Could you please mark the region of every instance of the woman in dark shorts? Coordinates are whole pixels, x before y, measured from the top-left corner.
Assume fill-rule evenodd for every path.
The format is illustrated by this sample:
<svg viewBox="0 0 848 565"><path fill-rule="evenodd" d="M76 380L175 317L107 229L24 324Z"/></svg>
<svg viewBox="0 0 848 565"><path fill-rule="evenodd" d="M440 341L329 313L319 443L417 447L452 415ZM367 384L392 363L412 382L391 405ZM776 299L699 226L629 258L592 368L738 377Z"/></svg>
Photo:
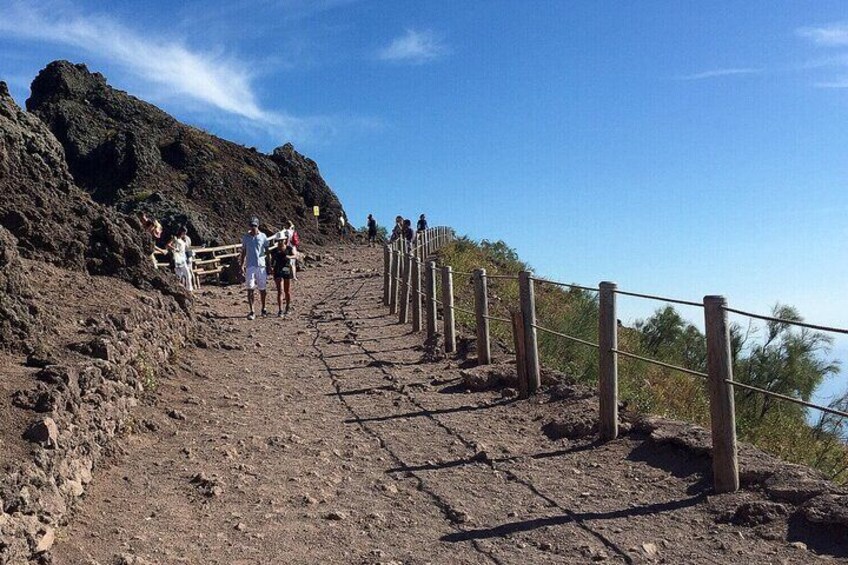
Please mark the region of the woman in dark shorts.
<svg viewBox="0 0 848 565"><path fill-rule="evenodd" d="M292 263L294 256L294 250L286 236L278 240L278 245L270 252L271 270L277 291L278 317L283 317L289 313L291 300L290 288L293 277L293 272ZM286 307L284 312L282 308L282 303L283 293L285 296Z"/></svg>

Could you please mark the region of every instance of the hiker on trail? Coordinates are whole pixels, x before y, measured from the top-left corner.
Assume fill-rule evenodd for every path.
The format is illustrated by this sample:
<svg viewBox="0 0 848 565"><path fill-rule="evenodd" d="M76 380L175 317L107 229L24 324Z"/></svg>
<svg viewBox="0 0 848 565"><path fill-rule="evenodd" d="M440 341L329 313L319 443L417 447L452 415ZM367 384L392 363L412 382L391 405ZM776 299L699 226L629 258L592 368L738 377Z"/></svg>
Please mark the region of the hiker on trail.
<svg viewBox="0 0 848 565"><path fill-rule="evenodd" d="M187 235L187 230L185 226L181 226L166 247L172 251L174 263L175 273L183 287L189 292L193 292L193 281L191 267L188 256L191 252L191 242Z"/></svg>
<svg viewBox="0 0 848 565"><path fill-rule="evenodd" d="M398 215L396 218L395 222L390 239L390 242L394 242L402 238L403 234L404 220L402 216Z"/></svg>
<svg viewBox="0 0 848 565"><path fill-rule="evenodd" d="M279 234L280 238L285 238L288 240L288 244L293 250L293 257L291 261L292 277L293 280L297 280L297 259L299 255L298 248L300 244L300 240L299 235L295 228L295 226L291 221L287 221L289 227L283 230Z"/></svg>
<svg viewBox="0 0 848 565"><path fill-rule="evenodd" d="M369 247L374 247L376 242L377 232L377 223L372 214L369 214L367 221L368 239L368 243Z"/></svg>
<svg viewBox="0 0 848 565"><path fill-rule="evenodd" d="M420 233L424 232L428 229L428 224L424 214L421 214L417 223L417 232Z"/></svg>
<svg viewBox="0 0 848 565"><path fill-rule="evenodd" d="M254 303L254 291L258 288L260 292L261 308L261 313L263 317L267 316L266 303L266 294L267 276L265 255L268 247L268 239L266 235L258 230L259 220L255 217L250 220L248 233L242 236L242 247L240 257L240 265L245 278L245 283L247 290L249 309L248 320L255 320Z"/></svg>
<svg viewBox="0 0 848 565"><path fill-rule="evenodd" d="M343 214L340 214L338 221L338 225L339 233L343 240L345 238L346 230L346 220Z"/></svg>
<svg viewBox="0 0 848 565"><path fill-rule="evenodd" d="M285 237L277 241L277 245L270 253L271 269L277 292L278 317L282 317L289 314L291 308L291 292L290 294L291 281L294 277L294 258L295 252L288 239ZM282 308L283 293L285 297L285 312Z"/></svg>
<svg viewBox="0 0 848 565"><path fill-rule="evenodd" d="M403 222L403 236L405 241L406 247L406 252L410 253L414 242L416 237L416 232L412 229L411 220L405 219Z"/></svg>

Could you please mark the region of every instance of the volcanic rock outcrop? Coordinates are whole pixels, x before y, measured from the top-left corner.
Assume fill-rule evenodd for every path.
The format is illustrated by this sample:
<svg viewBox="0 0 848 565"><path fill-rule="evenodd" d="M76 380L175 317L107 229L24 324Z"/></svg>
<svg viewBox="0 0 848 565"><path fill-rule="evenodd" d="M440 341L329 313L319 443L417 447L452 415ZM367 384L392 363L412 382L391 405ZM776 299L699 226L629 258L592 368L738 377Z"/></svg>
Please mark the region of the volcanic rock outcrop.
<svg viewBox="0 0 848 565"><path fill-rule="evenodd" d="M142 288L156 288L176 297L183 303L186 298L170 279L155 270L150 259L153 244L134 220L92 201L91 197L75 185L65 161L63 149L51 132L38 118L20 109L11 97L5 84L0 82L0 218L0 286L6 291L0 299L0 345L9 345L10 332L16 333L18 338L24 337L22 331L31 325L33 306L24 304L30 291L25 279L20 273L18 257L50 263L59 267L95 275L115 276Z"/></svg>
<svg viewBox="0 0 848 565"><path fill-rule="evenodd" d="M185 223L195 243L231 243L237 240L249 216L258 215L268 230L281 228L285 220L292 220L309 241L320 243L343 211L340 202L321 177L316 164L300 154L289 144L276 149L271 156L221 139L180 122L154 106L109 86L102 74L89 72L85 66L58 60L48 65L34 80L27 108L45 122L64 147L71 174L78 185L88 191L96 201L129 212L144 210L160 219L168 232ZM312 215L313 205L321 208L321 235Z"/></svg>

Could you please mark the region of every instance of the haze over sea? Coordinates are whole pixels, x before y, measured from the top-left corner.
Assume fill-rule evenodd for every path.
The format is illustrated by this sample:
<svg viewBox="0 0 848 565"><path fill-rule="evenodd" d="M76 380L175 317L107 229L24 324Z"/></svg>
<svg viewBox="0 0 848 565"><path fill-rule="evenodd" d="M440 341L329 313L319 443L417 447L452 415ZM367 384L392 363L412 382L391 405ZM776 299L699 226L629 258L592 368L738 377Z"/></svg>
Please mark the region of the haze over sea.
<svg viewBox="0 0 848 565"><path fill-rule="evenodd" d="M848 158L848 6L843 2L614 3L610 2L394 2L327 0L145 2L65 0L33 3L0 0L0 73L20 103L28 96L29 81L52 59L68 59L104 73L113 85L156 103L182 120L267 152L289 140L317 162L358 226L369 212L386 224L398 213L411 217L427 212L432 224L450 225L474 238L503 239L543 276L586 284L612 279L625 289L699 301L706 294L725 294L733 307L767 314L776 302L795 306L808 321L848 327L848 252L844 243L848 232ZM620 316L625 322L649 315L659 304L622 298ZM816 395L819 401L846 390L845 373L827 382ZM848 340L839 339L832 354L848 366ZM692 322L700 322L701 312L681 310Z"/></svg>

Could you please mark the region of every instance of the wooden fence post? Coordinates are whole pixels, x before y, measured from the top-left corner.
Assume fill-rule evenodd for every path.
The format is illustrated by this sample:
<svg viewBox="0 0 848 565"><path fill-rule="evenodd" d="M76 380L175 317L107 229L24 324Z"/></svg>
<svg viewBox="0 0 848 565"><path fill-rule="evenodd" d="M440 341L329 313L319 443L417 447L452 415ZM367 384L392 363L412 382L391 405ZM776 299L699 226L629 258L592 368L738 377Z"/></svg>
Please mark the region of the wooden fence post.
<svg viewBox="0 0 848 565"><path fill-rule="evenodd" d="M426 326L427 338L431 339L436 335L437 331L436 274L436 265L435 261L429 261L427 264L425 281L426 287L427 302L426 307Z"/></svg>
<svg viewBox="0 0 848 565"><path fill-rule="evenodd" d="M523 270L519 275L519 282L520 304L524 325L526 368L529 394L535 393L541 385L539 357L536 325L534 284L531 273Z"/></svg>
<svg viewBox="0 0 848 565"><path fill-rule="evenodd" d="M409 322L410 290L411 290L411 274L413 257L411 252L403 254L402 259L403 267L400 288L401 289L399 301L399 322L404 324Z"/></svg>
<svg viewBox="0 0 848 565"><path fill-rule="evenodd" d="M418 332L422 331L422 314L421 309L422 305L421 292L421 262L416 256L412 261L412 288L411 292L412 304L412 325L413 331Z"/></svg>
<svg viewBox="0 0 848 565"><path fill-rule="evenodd" d="M391 263L390 270L391 272L390 279L389 314L396 314L398 305L399 284L400 272L400 255L394 248L390 253L390 259Z"/></svg>
<svg viewBox="0 0 848 565"><path fill-rule="evenodd" d="M384 306L389 306L390 302L391 265L391 251L388 244L384 244L384 262L383 285L383 302Z"/></svg>
<svg viewBox="0 0 848 565"><path fill-rule="evenodd" d="M489 318L486 270L482 268L474 270L475 308L477 361L478 365L485 365L491 363L491 351L489 329Z"/></svg>
<svg viewBox="0 0 848 565"><path fill-rule="evenodd" d="M614 440L618 435L618 388L617 343L616 284L611 282L601 282L599 286L599 328L598 332L599 354L599 412L600 418L599 427L600 435L603 440Z"/></svg>
<svg viewBox="0 0 848 565"><path fill-rule="evenodd" d="M707 365L710 406L714 489L718 493L736 492L739 488L739 480L736 439L735 410L733 388L729 383L733 378L730 333L726 310L727 302L723 296L704 296L705 323L707 346Z"/></svg>
<svg viewBox="0 0 848 565"><path fill-rule="evenodd" d="M456 341L453 284L453 274L451 266L443 266L441 272L443 317L444 329L444 345L446 353L452 353L456 351Z"/></svg>
<svg viewBox="0 0 848 565"><path fill-rule="evenodd" d="M511 310L511 316L514 345L516 353L516 370L518 382L519 398L529 398L529 393L526 362L526 354L525 350L526 342L524 332L524 324L522 312L519 310Z"/></svg>

